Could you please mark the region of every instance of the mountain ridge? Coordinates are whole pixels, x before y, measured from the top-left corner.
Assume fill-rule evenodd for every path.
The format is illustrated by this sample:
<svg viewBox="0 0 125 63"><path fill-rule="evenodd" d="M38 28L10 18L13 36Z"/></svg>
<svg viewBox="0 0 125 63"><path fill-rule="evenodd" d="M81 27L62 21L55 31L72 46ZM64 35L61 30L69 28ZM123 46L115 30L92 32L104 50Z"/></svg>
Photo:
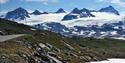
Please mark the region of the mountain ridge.
<svg viewBox="0 0 125 63"><path fill-rule="evenodd" d="M40 11L36 10L35 11L30 14L38 15L41 15L42 13Z"/></svg>
<svg viewBox="0 0 125 63"><path fill-rule="evenodd" d="M76 8L72 10L69 14L65 15L63 19L62 18L63 21L75 19L79 18L92 17L96 17L92 14L91 13L88 9L86 9L84 8L80 10L77 8Z"/></svg>
<svg viewBox="0 0 125 63"><path fill-rule="evenodd" d="M65 13L67 12L63 9L61 8L57 10L56 13Z"/></svg>
<svg viewBox="0 0 125 63"><path fill-rule="evenodd" d="M8 19L16 21L14 20L16 19L23 20L27 18L25 17L29 18L31 17L27 14L29 14L28 11L20 7L16 9L7 13L7 16L6 14L5 19Z"/></svg>
<svg viewBox="0 0 125 63"><path fill-rule="evenodd" d="M106 7L99 10L97 11L96 10L89 10L89 9L84 8L80 10L77 8L74 9L74 11L71 11L69 14L68 13L66 18L68 17L69 19L68 20L77 19L79 16L80 18L84 18L84 17L96 17L93 14L91 14L91 12L107 12L107 13L115 14L115 15L120 15L118 11L113 6ZM24 9L20 7L14 10L7 13L6 16L4 17L6 19L14 20L14 21L19 20L20 21L20 20L23 20L27 18L30 18L30 16L29 15L30 13ZM60 8L60 9L58 9L59 10L53 13L66 13L66 11L64 11L64 9ZM41 15L41 14L50 14L48 12L43 12L43 13L41 13L41 12L37 11L37 13L38 15ZM20 10L17 9L23 9L22 11L22 13L20 13ZM73 15L75 13L75 14L79 14L79 15ZM67 19L65 19L65 16L64 19L61 20L67 20ZM77 10L75 11L75 10ZM23 15L21 16L21 15ZM70 16L70 15L72 15ZM17 10L17 11L16 10ZM15 12L14 11L15 11ZM35 12L35 11L34 11ZM73 13L73 14L72 13ZM68 16L69 16L69 17ZM2 18L2 17L1 18ZM70 19L71 18L71 19Z"/></svg>
<svg viewBox="0 0 125 63"><path fill-rule="evenodd" d="M106 12L113 13L117 15L120 15L118 11L112 6L108 6L108 7L103 8L98 11L101 12Z"/></svg>

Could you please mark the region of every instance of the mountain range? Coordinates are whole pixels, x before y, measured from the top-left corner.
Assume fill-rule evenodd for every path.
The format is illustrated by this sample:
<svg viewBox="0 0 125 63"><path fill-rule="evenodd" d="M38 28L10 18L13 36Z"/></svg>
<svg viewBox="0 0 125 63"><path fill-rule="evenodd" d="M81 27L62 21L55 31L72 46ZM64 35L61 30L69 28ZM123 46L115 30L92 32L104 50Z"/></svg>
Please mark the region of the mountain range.
<svg viewBox="0 0 125 63"><path fill-rule="evenodd" d="M0 63L84 63L94 61L99 61L106 60L109 58L125 58L125 15L120 14L114 7L110 6L103 8L99 10L90 10L85 8L81 9L75 8L70 12L68 12L61 8L59 9L55 12L49 12L36 10L32 12L31 13L24 9L20 7L3 15L0 16L0 37L6 37L7 40L1 41L1 38L0 41ZM15 38L9 39L15 35L19 35L22 34L24 35L16 37Z"/></svg>
<svg viewBox="0 0 125 63"><path fill-rule="evenodd" d="M96 16L90 13L93 12L104 12L111 13L117 15L121 15L119 13L114 7L110 6L109 7L101 8L101 9L97 11L95 10L91 10L84 8L79 10L78 8L73 9L69 14L65 15L63 19L61 20L70 20L79 18L90 17L94 17ZM35 12L30 13L26 10L20 7L12 11L6 13L6 14L4 18L10 20L18 20L16 19L21 20L23 20L30 17L29 14L39 15L44 14L48 14L48 12L43 12L43 13L38 10L33 11ZM67 12L63 9L61 8L59 9L55 12L52 13L65 13Z"/></svg>
<svg viewBox="0 0 125 63"><path fill-rule="evenodd" d="M26 10L20 7L14 10L9 12L4 15L6 17L2 17L2 18L15 21L19 23L23 23L29 25L30 25L37 28L51 31L55 32L60 33L66 36L74 36L89 37L103 38L107 37L114 38L125 38L125 16L120 14L113 6L107 6L109 7L102 8L99 10L90 10L85 8L81 9L75 8L70 12L66 12L65 10L61 8L59 9L55 12L41 12L38 10L33 11L35 12L30 13Z"/></svg>

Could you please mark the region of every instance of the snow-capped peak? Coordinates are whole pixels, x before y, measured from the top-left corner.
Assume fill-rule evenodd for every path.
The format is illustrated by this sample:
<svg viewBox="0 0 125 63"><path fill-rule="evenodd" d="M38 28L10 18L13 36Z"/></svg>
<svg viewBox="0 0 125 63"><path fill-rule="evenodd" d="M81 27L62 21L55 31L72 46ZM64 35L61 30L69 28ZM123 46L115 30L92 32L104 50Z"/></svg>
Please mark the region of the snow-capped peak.
<svg viewBox="0 0 125 63"><path fill-rule="evenodd" d="M30 17L28 14L30 13L26 12L28 11L24 9L20 7L16 9L7 13L5 17L5 19L11 20L15 20L13 21L18 20L20 20L18 21L23 20Z"/></svg>
<svg viewBox="0 0 125 63"><path fill-rule="evenodd" d="M38 15L42 14L40 11L36 10L32 13L30 14Z"/></svg>
<svg viewBox="0 0 125 63"><path fill-rule="evenodd" d="M105 12L112 13L118 15L120 15L118 11L112 6L108 6L108 7L103 8L98 11L101 12Z"/></svg>
<svg viewBox="0 0 125 63"><path fill-rule="evenodd" d="M58 9L56 13L65 13L67 12L63 9L62 8Z"/></svg>

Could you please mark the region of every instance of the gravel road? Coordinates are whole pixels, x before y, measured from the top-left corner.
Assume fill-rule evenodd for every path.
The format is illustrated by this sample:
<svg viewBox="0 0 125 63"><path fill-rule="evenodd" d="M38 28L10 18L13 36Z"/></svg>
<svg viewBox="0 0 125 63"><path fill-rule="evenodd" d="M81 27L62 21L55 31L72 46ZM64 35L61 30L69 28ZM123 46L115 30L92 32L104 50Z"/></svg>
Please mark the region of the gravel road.
<svg viewBox="0 0 125 63"><path fill-rule="evenodd" d="M19 37L26 35L27 34L18 34L14 35L9 35L1 36L0 34L0 42L2 42L13 39Z"/></svg>

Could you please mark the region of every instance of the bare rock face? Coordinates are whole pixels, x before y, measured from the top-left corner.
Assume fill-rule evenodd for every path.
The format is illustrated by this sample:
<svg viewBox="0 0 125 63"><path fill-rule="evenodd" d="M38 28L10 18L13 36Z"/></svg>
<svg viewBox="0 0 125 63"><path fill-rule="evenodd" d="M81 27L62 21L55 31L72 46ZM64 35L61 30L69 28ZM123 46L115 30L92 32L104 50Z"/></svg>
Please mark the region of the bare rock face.
<svg viewBox="0 0 125 63"><path fill-rule="evenodd" d="M38 15L42 14L40 11L36 10L31 14Z"/></svg>
<svg viewBox="0 0 125 63"><path fill-rule="evenodd" d="M61 9L58 9L56 13L65 13L67 12L63 10L65 9L59 8Z"/></svg>
<svg viewBox="0 0 125 63"><path fill-rule="evenodd" d="M7 13L5 17L5 19L11 20L15 20L13 21L18 20L20 21L21 20L26 20L24 19L31 17L27 14L29 14L28 11L20 7L16 9Z"/></svg>
<svg viewBox="0 0 125 63"><path fill-rule="evenodd" d="M101 12L105 12L112 13L118 15L120 15L118 11L112 6L108 6L108 7L103 8L98 11Z"/></svg>
<svg viewBox="0 0 125 63"><path fill-rule="evenodd" d="M63 21L68 20L76 19L79 18L90 17L94 17L96 16L90 13L92 12L88 9L84 8L80 10L77 8L76 8L72 10L71 13L68 14L64 16L63 20L62 18Z"/></svg>

